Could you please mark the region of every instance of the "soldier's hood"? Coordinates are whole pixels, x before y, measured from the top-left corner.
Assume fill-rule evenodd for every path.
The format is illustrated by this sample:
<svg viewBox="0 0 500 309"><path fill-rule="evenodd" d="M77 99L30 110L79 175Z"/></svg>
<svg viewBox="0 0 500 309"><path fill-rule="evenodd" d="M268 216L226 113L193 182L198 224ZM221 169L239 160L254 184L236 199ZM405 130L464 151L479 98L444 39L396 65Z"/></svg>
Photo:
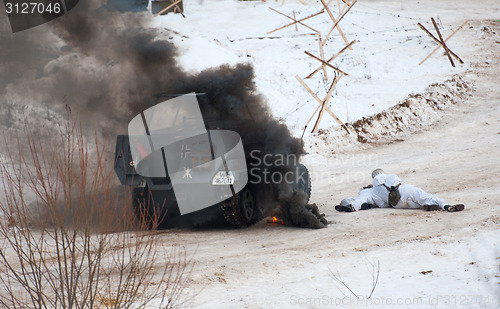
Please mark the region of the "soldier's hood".
<svg viewBox="0 0 500 309"><path fill-rule="evenodd" d="M400 178L397 175L391 174L388 175L387 174L384 182L385 186L390 187L395 187L401 184L402 182Z"/></svg>
<svg viewBox="0 0 500 309"><path fill-rule="evenodd" d="M385 183L386 177L389 175L385 174L377 174L373 179L373 186L377 186L382 185Z"/></svg>
<svg viewBox="0 0 500 309"><path fill-rule="evenodd" d="M396 175L394 174L379 174L373 178L373 186L385 185L386 187L396 186L402 183L401 179Z"/></svg>

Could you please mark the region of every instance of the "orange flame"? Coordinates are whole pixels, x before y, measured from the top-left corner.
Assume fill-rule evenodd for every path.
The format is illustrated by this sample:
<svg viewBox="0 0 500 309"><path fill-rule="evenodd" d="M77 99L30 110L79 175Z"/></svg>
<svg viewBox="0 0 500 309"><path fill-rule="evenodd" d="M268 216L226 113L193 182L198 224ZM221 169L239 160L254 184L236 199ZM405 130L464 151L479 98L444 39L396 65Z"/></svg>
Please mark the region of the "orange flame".
<svg viewBox="0 0 500 309"><path fill-rule="evenodd" d="M271 217L267 220L268 225L269 224L273 224L274 225L278 224L280 225L284 225L284 224L283 220L278 218L279 217L273 216Z"/></svg>

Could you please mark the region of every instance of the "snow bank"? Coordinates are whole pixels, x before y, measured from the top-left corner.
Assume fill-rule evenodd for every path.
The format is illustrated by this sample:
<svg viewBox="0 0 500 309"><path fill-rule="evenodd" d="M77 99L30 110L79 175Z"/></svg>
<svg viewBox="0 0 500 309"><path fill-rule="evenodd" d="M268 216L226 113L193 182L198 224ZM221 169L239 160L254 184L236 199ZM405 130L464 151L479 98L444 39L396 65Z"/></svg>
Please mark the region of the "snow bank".
<svg viewBox="0 0 500 309"><path fill-rule="evenodd" d="M471 82L464 80L460 75L455 75L450 79L442 83L435 83L428 86L425 92L420 94L410 94L403 101L392 107L374 115L368 116L354 122L346 124L346 128L338 127L334 127L324 130L320 129L316 135L310 136L308 144L314 144L320 142L328 144L331 147L340 148L340 149L361 143L385 142L403 137L408 134L418 131L423 127L435 123L440 117L440 111L445 110L456 104L463 104L472 93L474 89Z"/></svg>

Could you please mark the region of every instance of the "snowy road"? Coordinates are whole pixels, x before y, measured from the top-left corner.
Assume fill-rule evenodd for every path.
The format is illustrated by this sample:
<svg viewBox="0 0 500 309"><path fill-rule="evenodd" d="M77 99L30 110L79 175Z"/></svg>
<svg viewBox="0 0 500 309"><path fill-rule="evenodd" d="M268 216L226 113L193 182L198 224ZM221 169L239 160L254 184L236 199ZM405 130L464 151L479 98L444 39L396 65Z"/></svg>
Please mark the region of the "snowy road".
<svg viewBox="0 0 500 309"><path fill-rule="evenodd" d="M168 230L159 232L167 244L174 243L185 247L195 264L186 286L186 308L337 308L500 308L500 86L500 8L497 0L473 1L436 1L360 0L341 24L349 38L359 40L351 50L333 63L351 74L339 83L330 107L343 121L352 122L395 106L411 93L422 93L427 85L442 82L457 74L476 88L471 94L440 110L422 108L432 116L426 123L373 143L359 143L355 135L342 147L331 141L338 124L327 115L321 123L322 135L304 134L308 153L303 159L312 174L313 192L311 202L316 203L331 223L327 228L317 230L296 228L270 224L265 220L245 229ZM265 33L284 24L286 20L270 10L269 6L290 14L296 10L300 18L317 12L321 5L312 0L305 6L298 1L289 0L281 7L281 1L185 0L186 19L172 14L154 19L144 12L151 21L150 26L160 32L158 39L166 39L178 48L176 59L183 70L194 72L223 64L250 63L255 69L255 90L267 98L272 114L290 127L295 136L301 136L306 121L318 105L296 80L295 75L306 76L319 65L303 51L319 54L317 36L291 28L270 36ZM344 197L356 195L359 188L371 182L370 172L376 167L399 175L403 180L447 200L450 204L464 203L466 210L456 213L409 210L379 209L352 213L339 213L333 208ZM61 53L42 67L48 76L56 76L60 67L80 75L90 84L77 85L94 97L95 76L110 76L107 80L123 76L136 83L135 67L106 59L104 67L101 58L82 54L75 56L62 45L54 47ZM35 109L39 96L38 89L44 90L51 85L32 71L33 78L20 78L6 87L8 107L1 110L3 118L15 122L33 110L42 123L56 121L51 109ZM431 15L435 17L447 36L468 18L468 25L450 41L450 47L467 62L453 70L441 50L421 66L417 65L436 45L415 25L419 22L429 25ZM321 98L326 94L327 84L319 75L307 83ZM345 45L336 32L327 45L327 55L333 55ZM311 25L325 32L332 25L328 16L311 20ZM118 92L115 103L130 96L128 91ZM66 94L56 92L64 108ZM389 118L377 125L382 131ZM74 91L76 99L83 95L80 91Z"/></svg>
<svg viewBox="0 0 500 309"><path fill-rule="evenodd" d="M499 276L500 252L499 230L500 218L500 166L497 161L500 147L500 96L498 72L500 49L496 38L476 43L488 46L477 57L472 71L464 76L475 84L476 90L468 101L444 111L436 123L402 139L380 144L361 144L335 154L327 154L328 145L320 146L304 160L313 174L313 199L332 223L324 230L311 230L269 225L264 221L248 229L223 231L165 231L165 237L175 237L179 243L187 243L196 263L189 290L200 292L191 302L192 307L215 308L331 308L338 304L343 307L378 308L394 307L401 308L497 308L500 294ZM462 213L428 212L417 210L378 209L354 213L338 213L333 209L342 197L355 195L360 187L370 182L370 173L376 166L397 174L406 182L420 187L452 203L464 203L467 208ZM376 273L380 264L379 279L371 298L367 299L373 287L372 278ZM315 181L314 174L325 169L333 175ZM496 32L500 32L498 23L490 22ZM475 20L472 27L479 27L484 22Z"/></svg>

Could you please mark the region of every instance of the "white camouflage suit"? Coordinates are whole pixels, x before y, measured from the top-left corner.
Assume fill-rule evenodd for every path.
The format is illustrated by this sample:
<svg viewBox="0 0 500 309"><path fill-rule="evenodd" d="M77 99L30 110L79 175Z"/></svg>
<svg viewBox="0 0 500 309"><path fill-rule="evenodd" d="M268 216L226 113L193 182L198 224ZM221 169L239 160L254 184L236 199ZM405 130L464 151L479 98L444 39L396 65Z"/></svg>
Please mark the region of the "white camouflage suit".
<svg viewBox="0 0 500 309"><path fill-rule="evenodd" d="M364 203L371 204L375 207L385 208L390 207L389 202L389 192L388 188L394 187L399 185L399 192L401 196L400 201L393 207L400 209L417 208L421 208L425 205L438 205L442 210L447 203L442 199L438 198L433 195L426 192L419 188L412 185L403 183L397 175L380 173L373 178L373 187L364 189L360 191L357 197L349 197L342 200L341 205L346 206L351 205L355 211L359 211Z"/></svg>

